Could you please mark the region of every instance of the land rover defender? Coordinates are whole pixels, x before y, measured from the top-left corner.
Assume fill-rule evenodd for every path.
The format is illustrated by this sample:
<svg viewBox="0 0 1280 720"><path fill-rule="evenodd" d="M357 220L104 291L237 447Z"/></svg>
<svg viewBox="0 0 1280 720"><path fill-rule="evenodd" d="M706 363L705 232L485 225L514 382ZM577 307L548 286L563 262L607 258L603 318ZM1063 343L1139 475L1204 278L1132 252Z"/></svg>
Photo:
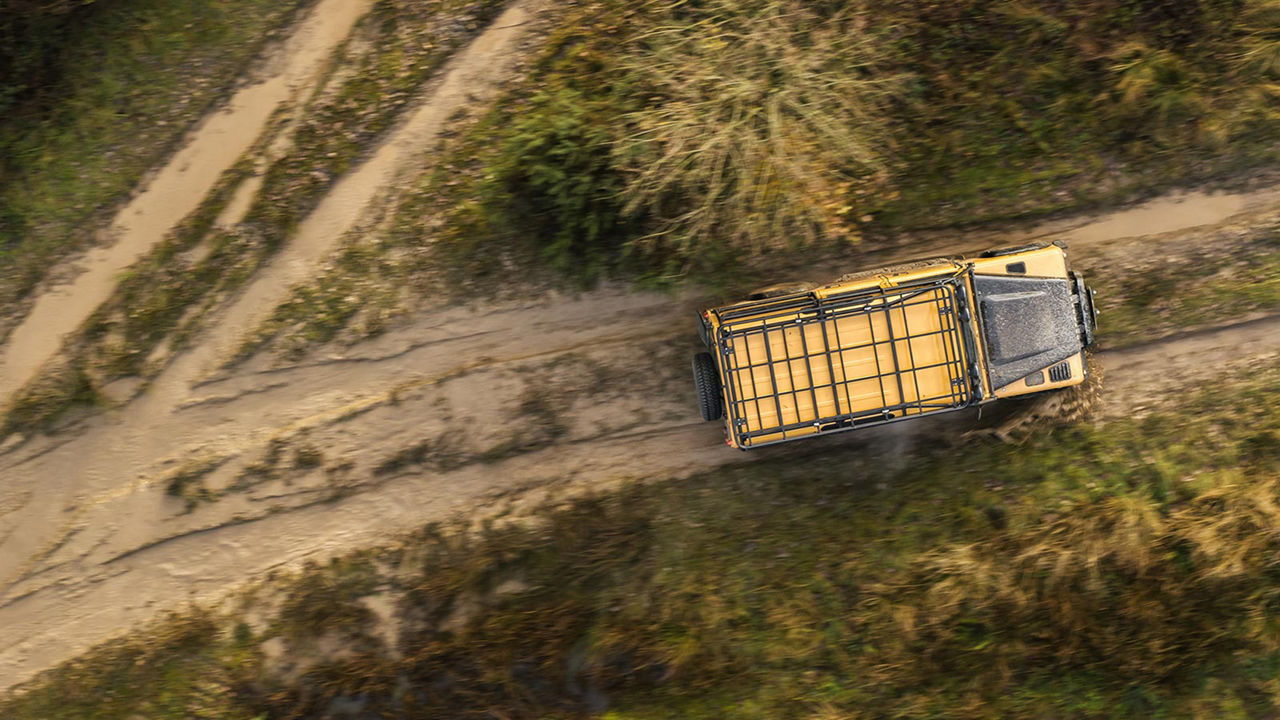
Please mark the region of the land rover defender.
<svg viewBox="0 0 1280 720"><path fill-rule="evenodd" d="M1096 314L1092 293L1079 273L1070 270L1064 249L1057 244L1042 243L983 252L978 258L939 258L851 274L821 286L776 287L753 295L749 300L703 311L699 331L708 350L693 357L694 380L703 419L724 421L728 445L743 449L919 417L1015 396L1058 389L1082 383L1088 371L1085 350L1093 341Z"/></svg>

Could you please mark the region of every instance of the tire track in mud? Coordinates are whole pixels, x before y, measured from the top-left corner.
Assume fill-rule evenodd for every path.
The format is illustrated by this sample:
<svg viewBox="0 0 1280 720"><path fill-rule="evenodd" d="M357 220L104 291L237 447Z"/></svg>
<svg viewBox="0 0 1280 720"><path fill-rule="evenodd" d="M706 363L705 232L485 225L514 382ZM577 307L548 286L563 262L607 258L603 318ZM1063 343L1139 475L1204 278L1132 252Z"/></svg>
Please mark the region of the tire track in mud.
<svg viewBox="0 0 1280 720"><path fill-rule="evenodd" d="M524 491L566 490L569 486L596 489L625 480L675 476L735 463L750 462L788 451L784 448L745 453L726 451L718 424L685 421L652 423L588 438L574 439L492 464L479 463L444 472L413 470L375 481L346 498L306 497L283 513L262 507L254 518L239 515L126 547L99 539L91 550L110 550L94 562L76 568L76 558L64 560L36 585L16 588L0 608L0 618L15 636L27 640L0 648L0 668L20 678L76 651L77 645L65 646L65 638L100 638L190 598L208 599L244 579L334 553L373 544L388 537ZM1154 377L1147 369L1158 362L1161 368L1189 366L1221 372L1224 361L1280 352L1280 315L1226 327L1199 331L1146 346L1097 354L1095 360L1104 371L1108 401L1166 388L1169 374ZM965 421L958 414L904 426L876 428L822 442L911 449L913 443L948 434Z"/></svg>
<svg viewBox="0 0 1280 720"><path fill-rule="evenodd" d="M379 194L385 193L400 171L431 143L449 117L465 103L492 97L498 80L518 58L513 44L525 33L522 26L534 2L517 1L441 70L416 109L384 139L373 156L339 181L307 218L286 246L216 320L211 332L193 349L179 356L143 395L126 410L109 418L114 421L108 433L90 434L84 443L73 443L85 457L100 457L111 470L102 472L87 468L75 459L57 468L47 502L38 510L31 507L15 522L23 546L0 548L0 583L15 569L15 557L27 555L46 539L41 524L59 513L70 493L81 495L115 485L110 475L145 474L149 460L170 457L175 450L164 446L185 427L174 428L168 416L188 399L189 384L245 331L260 313L269 311L293 284L307 276L340 238L364 216ZM232 432L233 423L214 422L222 444L247 437L259 442L263 436L261 425L250 422ZM300 405L301 412L286 413L281 425L315 412L315 403ZM209 436L208 427L188 427L193 434Z"/></svg>
<svg viewBox="0 0 1280 720"><path fill-rule="evenodd" d="M146 188L117 213L105 234L113 242L90 251L83 261L84 271L68 284L56 286L42 293L0 350L0 404L34 377L38 370L56 354L64 336L78 328L114 291L119 275L163 239L182 219L194 211L222 175L259 138L272 114L316 85L328 57L350 33L356 22L373 4L372 0L319 0L282 46L278 59L268 63L268 77L239 90L223 108L207 116L188 135L182 146L148 182Z"/></svg>
<svg viewBox="0 0 1280 720"><path fill-rule="evenodd" d="M287 244L212 321L212 326L201 338L197 347L180 355L152 384L140 409L145 414L163 414L183 400L191 385L230 356L243 336L288 297L292 287L314 275L320 263L336 248L340 240L373 214L392 189L394 180L419 163L422 151L433 146L451 116L470 104L490 102L497 93L499 80L513 69L519 56L516 51L534 2L519 0L507 8L492 24L447 63L428 87L421 102L389 134L369 158L341 178L300 225Z"/></svg>
<svg viewBox="0 0 1280 720"><path fill-rule="evenodd" d="M1102 412L1110 416L1125 416L1143 412L1151 405L1159 405L1169 394L1220 376L1233 369L1271 362L1280 354L1280 313L1255 317L1219 327L1197 329L1139 345L1101 353L1106 392Z"/></svg>

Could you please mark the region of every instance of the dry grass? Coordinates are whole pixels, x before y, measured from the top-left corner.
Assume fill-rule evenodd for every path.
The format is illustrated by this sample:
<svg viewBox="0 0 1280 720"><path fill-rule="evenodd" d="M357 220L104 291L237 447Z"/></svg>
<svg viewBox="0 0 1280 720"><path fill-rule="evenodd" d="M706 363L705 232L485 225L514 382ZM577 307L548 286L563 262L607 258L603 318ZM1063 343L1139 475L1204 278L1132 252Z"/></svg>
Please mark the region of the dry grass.
<svg viewBox="0 0 1280 720"><path fill-rule="evenodd" d="M886 180L887 135L883 113L897 79L875 67L884 54L876 48L868 14L856 5L834 12L791 0L717 0L696 6L678 4L654 14L651 28L632 39L616 67L647 96L644 106L623 116L627 134L618 143L617 158L627 178L624 194L627 212L643 211L657 221L656 233L638 242L667 244L683 255L697 255L700 245L715 237L748 253L834 236L856 241L857 197L882 188Z"/></svg>

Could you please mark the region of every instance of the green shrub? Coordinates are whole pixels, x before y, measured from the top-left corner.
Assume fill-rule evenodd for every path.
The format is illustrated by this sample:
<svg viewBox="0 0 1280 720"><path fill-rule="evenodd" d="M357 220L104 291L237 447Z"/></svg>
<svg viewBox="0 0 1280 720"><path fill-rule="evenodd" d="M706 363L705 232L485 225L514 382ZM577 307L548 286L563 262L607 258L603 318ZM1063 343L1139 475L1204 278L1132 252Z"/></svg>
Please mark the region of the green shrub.
<svg viewBox="0 0 1280 720"><path fill-rule="evenodd" d="M612 164L613 123L618 113L608 99L590 99L576 89L562 88L535 95L504 137L498 159L492 170L498 198L490 223L500 223L502 234L531 233L540 249L541 256L550 266L588 282L606 272L618 258L627 223L621 217L622 178Z"/></svg>

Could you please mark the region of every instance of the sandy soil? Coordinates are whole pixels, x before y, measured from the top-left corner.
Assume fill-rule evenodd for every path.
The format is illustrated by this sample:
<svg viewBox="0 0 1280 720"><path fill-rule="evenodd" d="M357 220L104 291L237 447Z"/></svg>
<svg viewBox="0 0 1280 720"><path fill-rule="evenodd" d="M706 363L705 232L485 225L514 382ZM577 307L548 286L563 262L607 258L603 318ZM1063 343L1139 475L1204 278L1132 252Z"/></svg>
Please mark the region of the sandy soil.
<svg viewBox="0 0 1280 720"><path fill-rule="evenodd" d="M688 354L697 344L691 318L703 299L608 287L577 296L549 295L536 301L424 311L404 327L335 354L324 348L285 368L258 357L224 373L209 372L295 283L311 274L344 234L375 218L403 170L424 160L422 153L462 103L488 101L498 80L516 62L538 2L519 0L446 67L380 148L332 189L284 251L210 322L209 330L140 397L56 435L25 438L0 450L0 636L0 689L11 685L187 600L210 600L265 572L377 542L430 521L478 511L517 512L549 495L767 458L787 448L741 453L725 448L718 424L699 422L686 375ZM1105 374L1104 401L1120 408L1143 407L1222 368L1273 356L1280 347L1280 319L1268 316L1096 357ZM1072 240L1073 259L1086 270L1114 240L1214 226L1280 207L1280 189L1242 193L1181 193L1113 213L1068 218L996 237L958 234L936 240L936 251L965 252L1051 233ZM960 413L906 430L901 425L817 440L811 444L883 443L905 458L914 438L943 422L973 423ZM55 348L60 326L50 322L44 327ZM358 3L323 0L354 14ZM839 275L813 267L815 278ZM161 174L150 188L165 191Z"/></svg>

